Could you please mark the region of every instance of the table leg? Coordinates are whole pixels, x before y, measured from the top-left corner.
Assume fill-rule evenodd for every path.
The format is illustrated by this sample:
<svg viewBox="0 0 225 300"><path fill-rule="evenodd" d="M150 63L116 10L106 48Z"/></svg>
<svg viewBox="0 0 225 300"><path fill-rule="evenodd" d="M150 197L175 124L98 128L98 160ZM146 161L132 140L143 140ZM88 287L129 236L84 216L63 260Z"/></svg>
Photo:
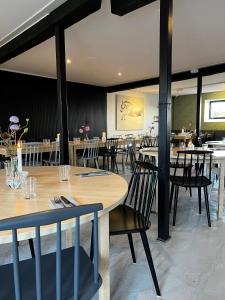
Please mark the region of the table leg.
<svg viewBox="0 0 225 300"><path fill-rule="evenodd" d="M73 166L76 166L77 164L77 148L74 144L73 151Z"/></svg>
<svg viewBox="0 0 225 300"><path fill-rule="evenodd" d="M74 145L70 144L69 147L69 159L70 165L74 166Z"/></svg>
<svg viewBox="0 0 225 300"><path fill-rule="evenodd" d="M109 300L110 298L110 279L109 258L109 215L110 214L106 213L99 218L99 250L100 264L99 269L103 282L101 287L99 290L99 300Z"/></svg>
<svg viewBox="0 0 225 300"><path fill-rule="evenodd" d="M224 201L224 184L225 168L225 160L224 160L220 162L220 171L219 182L218 199L218 218L223 218Z"/></svg>

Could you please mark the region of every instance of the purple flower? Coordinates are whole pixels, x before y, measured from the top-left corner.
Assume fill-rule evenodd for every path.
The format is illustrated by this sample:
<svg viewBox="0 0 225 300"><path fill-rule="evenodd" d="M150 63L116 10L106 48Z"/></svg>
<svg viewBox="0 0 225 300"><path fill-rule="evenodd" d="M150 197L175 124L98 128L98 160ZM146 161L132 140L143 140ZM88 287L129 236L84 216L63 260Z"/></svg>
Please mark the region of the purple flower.
<svg viewBox="0 0 225 300"><path fill-rule="evenodd" d="M10 130L15 131L19 130L20 126L19 128L19 125L15 124L11 124L13 125L10 125Z"/></svg>
<svg viewBox="0 0 225 300"><path fill-rule="evenodd" d="M83 134L82 133L85 131L81 128L79 128L79 133Z"/></svg>
<svg viewBox="0 0 225 300"><path fill-rule="evenodd" d="M16 116L11 116L9 120L11 121L9 122L15 123L19 123L19 118Z"/></svg>
<svg viewBox="0 0 225 300"><path fill-rule="evenodd" d="M90 131L90 126L88 125L85 126L85 131L88 132Z"/></svg>

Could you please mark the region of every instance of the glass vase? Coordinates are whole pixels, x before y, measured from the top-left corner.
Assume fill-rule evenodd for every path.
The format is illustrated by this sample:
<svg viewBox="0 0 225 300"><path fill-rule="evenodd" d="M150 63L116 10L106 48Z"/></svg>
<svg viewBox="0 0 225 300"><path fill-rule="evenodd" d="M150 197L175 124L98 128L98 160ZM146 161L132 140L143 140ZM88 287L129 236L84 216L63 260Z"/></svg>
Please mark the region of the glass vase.
<svg viewBox="0 0 225 300"><path fill-rule="evenodd" d="M21 187L21 179L20 174L18 171L18 161L17 156L14 156L10 158L10 161L6 161L5 164L6 182L6 183L10 188L17 189Z"/></svg>

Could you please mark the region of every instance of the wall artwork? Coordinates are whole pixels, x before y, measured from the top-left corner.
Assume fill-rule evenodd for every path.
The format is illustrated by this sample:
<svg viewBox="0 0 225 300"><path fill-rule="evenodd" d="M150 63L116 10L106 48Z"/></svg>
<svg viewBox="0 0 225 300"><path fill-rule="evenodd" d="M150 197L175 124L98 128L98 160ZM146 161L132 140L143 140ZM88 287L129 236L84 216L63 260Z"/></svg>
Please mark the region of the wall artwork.
<svg viewBox="0 0 225 300"><path fill-rule="evenodd" d="M131 130L142 130L144 127L144 99L139 97L123 95L116 95L116 130L126 131Z"/></svg>

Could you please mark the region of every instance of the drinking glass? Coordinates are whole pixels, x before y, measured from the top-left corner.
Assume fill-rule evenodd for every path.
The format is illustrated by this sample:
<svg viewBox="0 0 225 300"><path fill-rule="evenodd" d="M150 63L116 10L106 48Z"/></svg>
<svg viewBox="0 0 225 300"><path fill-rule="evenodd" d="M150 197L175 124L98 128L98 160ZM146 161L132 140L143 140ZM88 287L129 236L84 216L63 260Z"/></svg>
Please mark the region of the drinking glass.
<svg viewBox="0 0 225 300"><path fill-rule="evenodd" d="M28 177L24 178L24 179L22 183L22 189L23 197L26 199L30 199L36 197L36 192L37 178L35 177Z"/></svg>
<svg viewBox="0 0 225 300"><path fill-rule="evenodd" d="M208 144L202 144L202 148L203 150L207 150L208 148Z"/></svg>
<svg viewBox="0 0 225 300"><path fill-rule="evenodd" d="M58 167L59 171L59 177L60 181L69 181L70 179L70 165L61 165Z"/></svg>
<svg viewBox="0 0 225 300"><path fill-rule="evenodd" d="M12 169L11 165L11 161L5 161L4 164L5 173L6 177L10 177L11 175Z"/></svg>

